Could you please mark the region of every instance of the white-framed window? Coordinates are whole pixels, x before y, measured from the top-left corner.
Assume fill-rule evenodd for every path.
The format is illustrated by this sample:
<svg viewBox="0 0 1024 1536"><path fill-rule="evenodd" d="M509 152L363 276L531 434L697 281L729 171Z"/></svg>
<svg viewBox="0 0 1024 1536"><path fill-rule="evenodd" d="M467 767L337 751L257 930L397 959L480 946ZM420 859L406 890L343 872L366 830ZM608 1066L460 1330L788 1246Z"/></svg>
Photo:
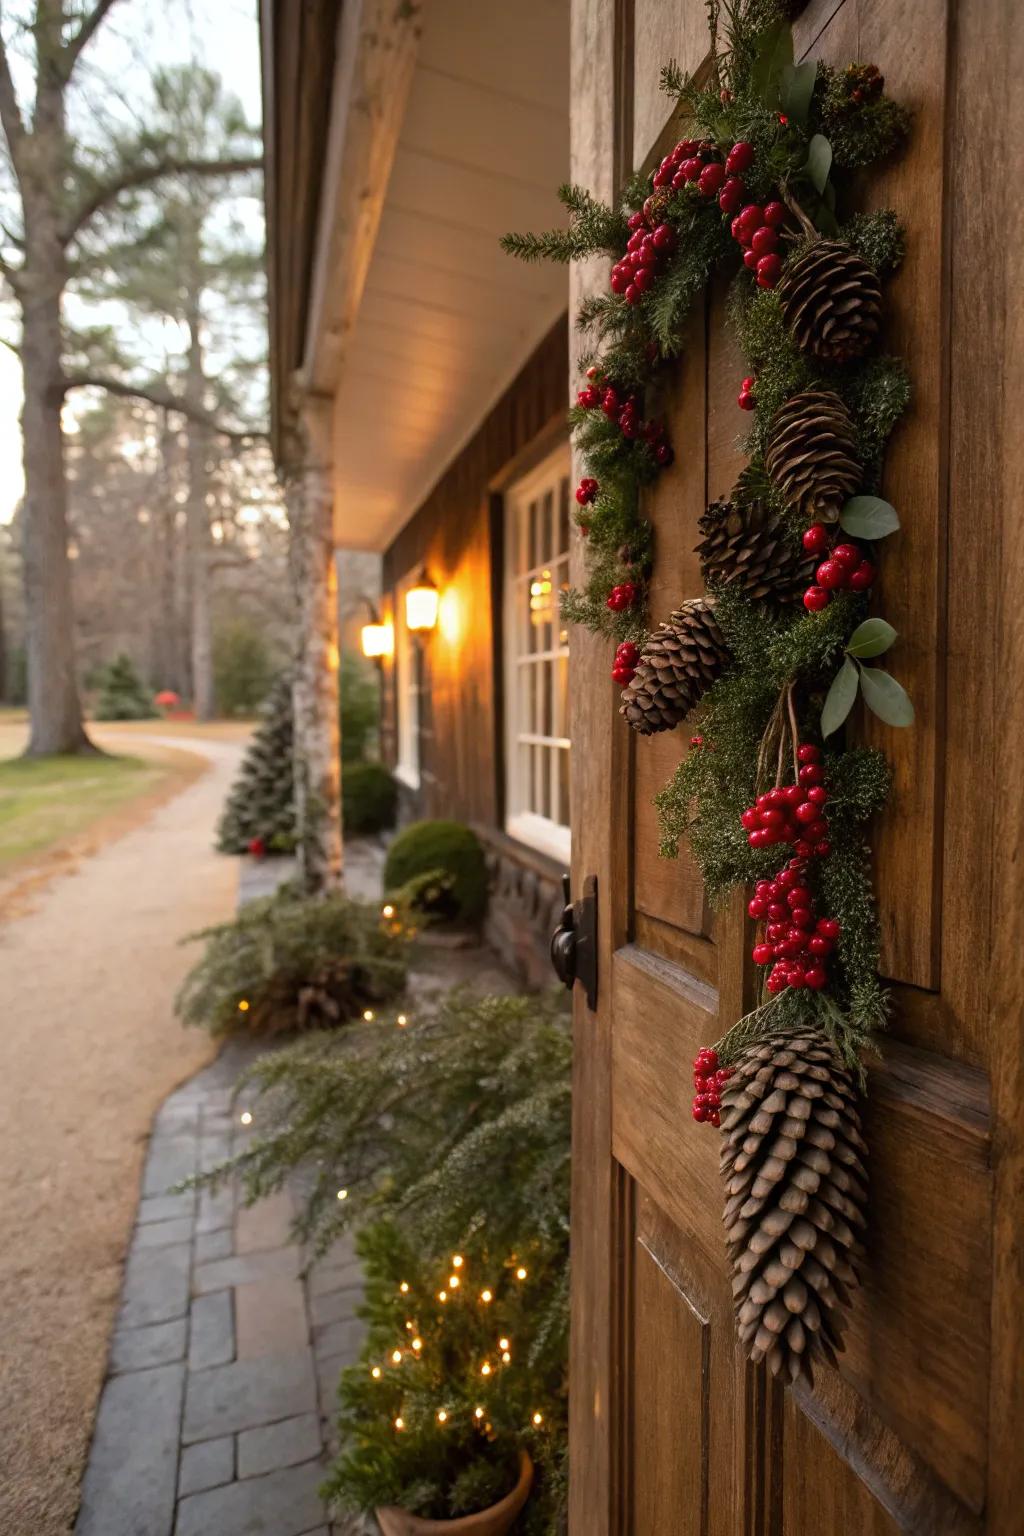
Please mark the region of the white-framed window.
<svg viewBox="0 0 1024 1536"><path fill-rule="evenodd" d="M420 787L420 739L422 662L418 640L408 629L405 616L405 594L417 579L417 572L411 572L399 585L396 592L395 631L395 650L398 744L395 776L412 790Z"/></svg>
<svg viewBox="0 0 1024 1536"><path fill-rule="evenodd" d="M509 488L505 497L504 643L506 691L506 831L511 836L567 863L570 850L568 671L568 637L559 615L559 594L568 586L571 466L568 445L564 445Z"/></svg>

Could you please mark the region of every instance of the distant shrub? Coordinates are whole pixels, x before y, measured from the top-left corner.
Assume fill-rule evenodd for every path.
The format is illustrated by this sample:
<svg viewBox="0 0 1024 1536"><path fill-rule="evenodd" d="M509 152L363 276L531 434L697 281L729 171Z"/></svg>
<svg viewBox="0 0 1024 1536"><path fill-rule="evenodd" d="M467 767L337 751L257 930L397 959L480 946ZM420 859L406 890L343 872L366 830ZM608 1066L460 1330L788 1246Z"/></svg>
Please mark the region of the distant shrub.
<svg viewBox="0 0 1024 1536"><path fill-rule="evenodd" d="M261 632L250 619L238 618L219 625L215 634L213 656L214 687L218 712L225 716L251 715L256 711L269 692L275 670L268 646Z"/></svg>
<svg viewBox="0 0 1024 1536"><path fill-rule="evenodd" d="M345 833L370 834L393 827L395 823L397 800L397 786L392 776L383 765L373 762L344 764L342 775L342 814Z"/></svg>
<svg viewBox="0 0 1024 1536"><path fill-rule="evenodd" d="M376 749L379 731L379 685L376 672L371 670L367 662L352 652L344 652L341 659L339 678L339 700L341 755L343 763L363 761Z"/></svg>
<svg viewBox="0 0 1024 1536"><path fill-rule="evenodd" d="M401 924L382 921L379 903L358 903L339 893L309 899L287 885L273 896L248 903L233 920L189 937L205 945L203 955L186 979L176 999L176 1011L186 1023L204 1025L215 1034L236 1033L273 1034L334 1027L359 1016L366 1008L391 1000L403 990L406 980L408 943Z"/></svg>
<svg viewBox="0 0 1024 1536"><path fill-rule="evenodd" d="M95 710L95 719L108 721L148 719L156 717L157 713L148 690L143 684L130 658L122 653L101 671L99 678L100 691Z"/></svg>
<svg viewBox="0 0 1024 1536"><path fill-rule="evenodd" d="M384 873L385 890L392 892L405 887L417 876L441 874L448 877L443 899L451 903L451 911L439 914L466 921L475 921L483 915L487 898L487 874L483 848L475 834L462 823L444 820L415 822L399 834L389 848Z"/></svg>

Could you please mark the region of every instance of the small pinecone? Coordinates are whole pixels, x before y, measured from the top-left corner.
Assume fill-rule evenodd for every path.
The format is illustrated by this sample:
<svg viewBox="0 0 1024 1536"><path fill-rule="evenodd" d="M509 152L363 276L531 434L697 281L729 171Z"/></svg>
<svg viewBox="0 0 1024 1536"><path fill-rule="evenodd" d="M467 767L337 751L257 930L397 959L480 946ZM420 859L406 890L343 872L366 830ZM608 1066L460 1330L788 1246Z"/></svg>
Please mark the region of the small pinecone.
<svg viewBox="0 0 1024 1536"><path fill-rule="evenodd" d="M810 521L836 521L844 503L860 483L854 424L844 401L832 391L809 391L791 397L778 409L772 422L764 462L771 479L786 501Z"/></svg>
<svg viewBox="0 0 1024 1536"><path fill-rule="evenodd" d="M811 1380L818 1356L835 1365L835 1353L842 1350L843 1311L851 1304L847 1287L855 1285L865 1223L866 1174L856 1092L850 1074L823 1033L811 1028L781 1031L755 1041L738 1055L733 1076L723 1090L721 1166L726 1188L724 1215L740 1339L755 1364L764 1359L774 1375Z"/></svg>
<svg viewBox="0 0 1024 1536"><path fill-rule="evenodd" d="M881 286L876 272L855 250L839 241L818 240L788 265L776 289L787 326L802 351L826 363L843 363L862 356L873 345L879 330L881 314Z"/></svg>
<svg viewBox="0 0 1024 1536"><path fill-rule="evenodd" d="M659 629L648 637L641 652L633 681L623 690L620 711L632 728L643 735L673 728L683 720L718 676L728 655L726 643L715 619L713 598L697 598L683 603Z"/></svg>
<svg viewBox="0 0 1024 1536"><path fill-rule="evenodd" d="M815 559L793 543L782 517L763 500L755 499L748 502L722 499L711 504L698 522L703 539L696 549L702 563L702 573L707 587L730 588L756 600L770 598L779 603L798 602L813 579Z"/></svg>

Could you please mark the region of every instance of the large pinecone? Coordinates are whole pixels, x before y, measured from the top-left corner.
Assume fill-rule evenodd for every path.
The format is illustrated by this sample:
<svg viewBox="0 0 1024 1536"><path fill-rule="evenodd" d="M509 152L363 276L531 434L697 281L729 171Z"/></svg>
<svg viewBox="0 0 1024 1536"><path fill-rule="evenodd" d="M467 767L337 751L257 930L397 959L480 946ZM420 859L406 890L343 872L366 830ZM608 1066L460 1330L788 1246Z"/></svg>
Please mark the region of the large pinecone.
<svg viewBox="0 0 1024 1536"><path fill-rule="evenodd" d="M832 1365L842 1344L843 1313L850 1301L847 1287L855 1284L865 1222L866 1173L855 1086L829 1040L816 1029L774 1032L743 1049L723 1093L721 1166L726 1188L724 1216L740 1338L755 1363L764 1359L774 1375L812 1380L814 1362L820 1355Z"/></svg>
<svg viewBox="0 0 1024 1536"><path fill-rule="evenodd" d="M881 286L876 271L851 247L838 241L818 240L788 265L776 289L786 323L801 350L826 363L844 363L866 354L878 335L881 316Z"/></svg>
<svg viewBox="0 0 1024 1536"><path fill-rule="evenodd" d="M798 602L813 579L815 561L789 535L784 519L763 500L738 501L722 499L711 504L698 522L703 538L696 551L700 557L705 584L710 588L731 588L757 600L768 598L780 603Z"/></svg>
<svg viewBox="0 0 1024 1536"><path fill-rule="evenodd" d="M623 690L620 711L632 728L643 735L673 728L683 720L718 676L728 656L726 643L715 619L713 598L699 598L686 601L646 641L640 656L633 681Z"/></svg>
<svg viewBox="0 0 1024 1536"><path fill-rule="evenodd" d="M860 483L860 469L856 455L856 439L853 421L843 400L832 391L809 391L792 396L777 411L771 425L764 461L770 478L789 504L810 520L836 521L844 503Z"/></svg>

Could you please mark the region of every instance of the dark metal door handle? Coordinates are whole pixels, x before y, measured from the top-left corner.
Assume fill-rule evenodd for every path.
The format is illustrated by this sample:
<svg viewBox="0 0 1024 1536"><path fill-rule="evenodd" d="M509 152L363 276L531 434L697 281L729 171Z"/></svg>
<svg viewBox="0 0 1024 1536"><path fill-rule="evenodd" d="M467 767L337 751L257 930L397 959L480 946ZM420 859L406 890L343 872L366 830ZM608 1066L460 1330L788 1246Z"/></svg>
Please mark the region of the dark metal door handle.
<svg viewBox="0 0 1024 1536"><path fill-rule="evenodd" d="M552 934L550 950L553 968L561 981L570 990L578 979L584 987L589 1009L595 1009L597 1001L597 882L595 876L585 877L583 898L574 903L571 898L570 878L568 874L563 876L565 903L560 922Z"/></svg>

